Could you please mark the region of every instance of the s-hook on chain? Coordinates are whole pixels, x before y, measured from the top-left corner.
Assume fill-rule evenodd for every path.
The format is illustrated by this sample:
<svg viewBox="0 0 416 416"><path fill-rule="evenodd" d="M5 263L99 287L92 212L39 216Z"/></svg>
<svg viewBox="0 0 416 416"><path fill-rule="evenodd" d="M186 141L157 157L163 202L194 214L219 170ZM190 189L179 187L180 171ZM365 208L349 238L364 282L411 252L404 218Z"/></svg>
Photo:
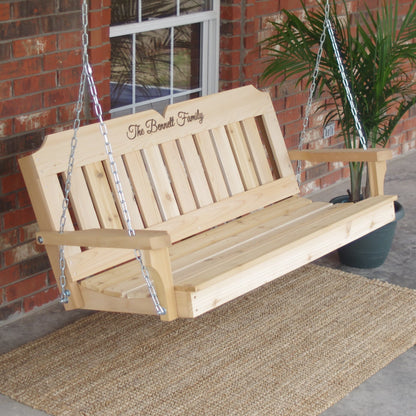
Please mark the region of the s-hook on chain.
<svg viewBox="0 0 416 416"><path fill-rule="evenodd" d="M64 231L66 216L69 204L69 195L71 184L71 180L75 151L78 139L77 134L80 124L80 117L83 105L83 98L87 81L91 98L94 105L94 110L99 122L100 131L103 138L105 147L119 200L129 236L135 236L135 231L132 226L131 221L119 176L117 167L112 150L111 144L108 137L108 131L103 118L102 108L98 100L98 96L88 55L88 9L87 0L83 0L82 9L82 26L83 30L82 37L82 60L83 64L77 105L76 108L76 118L74 122L74 134L71 143L71 149L65 183L63 206L60 224L60 234ZM161 306L156 292L150 277L149 272L143 261L142 254L139 249L135 249L134 254L141 267L141 271L146 283L158 316L166 314L166 310ZM63 304L68 302L70 294L66 287L64 249L62 245L60 248L60 277L61 295L60 300Z"/></svg>
<svg viewBox="0 0 416 416"><path fill-rule="evenodd" d="M315 93L320 64L326 38L326 32L328 29L328 32L341 76L343 84L354 120L356 129L363 149L367 149L367 141L364 134L361 122L359 118L355 101L353 97L349 83L342 60L336 38L330 18L330 7L329 0L327 0L325 6L324 13L324 25L320 40L319 48L317 54L315 66L312 77L307 104L305 110L305 116L303 122L303 128L300 137L298 149L302 150L306 135L306 131L309 121L314 93ZM296 175L298 183L300 183L301 167L301 162L300 159L297 163Z"/></svg>

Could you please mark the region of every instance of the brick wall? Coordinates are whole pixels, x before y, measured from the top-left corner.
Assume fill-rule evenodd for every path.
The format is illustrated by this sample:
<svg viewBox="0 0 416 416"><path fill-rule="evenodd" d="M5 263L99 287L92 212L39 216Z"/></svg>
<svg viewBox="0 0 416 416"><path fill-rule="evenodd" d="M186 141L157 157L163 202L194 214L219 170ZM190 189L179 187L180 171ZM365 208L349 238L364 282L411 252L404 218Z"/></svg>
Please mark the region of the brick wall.
<svg viewBox="0 0 416 416"><path fill-rule="evenodd" d="M63 129L71 128L78 91L81 57L80 48L81 0L55 0L27 1L3 1L0 5L0 321L51 301L57 297L55 281L51 273L48 260L42 249L34 243L34 234L37 230L34 216L17 163L17 158L38 148L47 134ZM90 60L94 68L94 73L104 109L109 109L109 88L108 79L110 70L108 28L110 19L109 8L110 0L92 0L90 7ZM83 118L90 118L87 113Z"/></svg>
<svg viewBox="0 0 416 416"><path fill-rule="evenodd" d="M47 134L72 127L80 73L80 57L81 0L3 0L0 4L0 322L56 299L57 291L47 258L42 249L34 243L34 235L37 229L33 213L17 163L17 158L38 148ZM269 90L272 97L287 145L291 148L297 145L308 93L290 82L271 85L260 84L259 79L264 67L264 57L258 43L270 34L270 20L278 19L282 8L301 11L300 0L221 0L220 73L220 90L251 84ZM109 86L110 60L109 29L111 0L90 0L90 57L104 114L110 107ZM342 165L321 164L307 169L304 175L303 191L309 192L333 183L349 173ZM416 110L412 110L396 130L391 142L394 152L398 154L416 147L416 136L413 132L416 118ZM338 146L335 138L326 141L322 139L322 114L310 118L307 147ZM363 0L346 0L352 11L363 9ZM381 0L371 0L367 3L375 8ZM404 11L410 2L404 0L399 3ZM84 119L85 124L91 118L88 107ZM316 0L307 0L308 5L316 5Z"/></svg>

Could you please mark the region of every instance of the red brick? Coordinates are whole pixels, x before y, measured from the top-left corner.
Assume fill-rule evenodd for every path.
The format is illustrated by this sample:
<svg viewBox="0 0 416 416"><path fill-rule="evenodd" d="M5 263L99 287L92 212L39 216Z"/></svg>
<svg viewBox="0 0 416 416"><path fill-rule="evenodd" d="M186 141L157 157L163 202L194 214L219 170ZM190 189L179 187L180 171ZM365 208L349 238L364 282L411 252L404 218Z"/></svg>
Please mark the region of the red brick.
<svg viewBox="0 0 416 416"><path fill-rule="evenodd" d="M81 39L81 35L79 31L74 31L76 32L60 33L58 35L58 48L60 51L68 49L80 49L82 43Z"/></svg>
<svg viewBox="0 0 416 416"><path fill-rule="evenodd" d="M4 82L0 82L0 94L1 100L4 100L12 97L12 82L10 81L6 81Z"/></svg>
<svg viewBox="0 0 416 416"><path fill-rule="evenodd" d="M11 57L11 47L12 43L10 42L6 42L4 43L0 43L0 61L6 61L10 59Z"/></svg>
<svg viewBox="0 0 416 416"><path fill-rule="evenodd" d="M73 121L75 117L75 112L76 104L74 103L75 104L70 104L58 108L58 121L62 123L62 122L66 122Z"/></svg>
<svg viewBox="0 0 416 416"><path fill-rule="evenodd" d="M15 118L15 133L19 133L31 131L40 129L45 126L52 125L56 124L56 110L49 109L44 111L17 116Z"/></svg>
<svg viewBox="0 0 416 416"><path fill-rule="evenodd" d="M41 94L37 94L29 97L20 97L4 101L0 101L0 115L3 117L7 117L14 116L17 114L21 114L39 110L42 106L42 98Z"/></svg>
<svg viewBox="0 0 416 416"><path fill-rule="evenodd" d="M9 213L5 213L3 216L4 229L6 230L23 225L31 223L35 221L35 216L32 208L30 206L26 208L20 209ZM14 263L8 263L9 265Z"/></svg>
<svg viewBox="0 0 416 416"><path fill-rule="evenodd" d="M303 124L303 120L298 120L291 123L288 123L284 124L284 131L285 136L290 136L296 134L300 134L300 133L302 130Z"/></svg>
<svg viewBox="0 0 416 416"><path fill-rule="evenodd" d="M90 47L94 47L101 46L107 42L109 38L108 37L107 31L102 28L97 28L99 29L91 30L89 33L89 43ZM78 44L80 44L79 33L78 35Z"/></svg>
<svg viewBox="0 0 416 416"><path fill-rule="evenodd" d="M79 67L74 67L72 68L60 70L58 72L58 85L61 86L66 86L70 85L79 84L80 82L81 72L81 68Z"/></svg>
<svg viewBox="0 0 416 416"><path fill-rule="evenodd" d="M25 18L34 16L50 14L54 13L55 9L55 0L45 0L39 1L29 0L25 1L17 2L13 4L13 14L14 18Z"/></svg>
<svg viewBox="0 0 416 416"><path fill-rule="evenodd" d="M35 36L41 33L40 22L40 18L36 18L32 19L28 19L8 22L0 25L0 39L4 41L7 40L17 39L19 38Z"/></svg>
<svg viewBox="0 0 416 416"><path fill-rule="evenodd" d="M60 14L62 13L46 16L41 18L41 25L43 33L49 33L69 31L73 31L81 28L81 15L79 9L75 12L71 13Z"/></svg>
<svg viewBox="0 0 416 416"><path fill-rule="evenodd" d="M38 224L37 223L33 223L19 228L19 241L23 243L35 239L36 234L39 230Z"/></svg>
<svg viewBox="0 0 416 416"><path fill-rule="evenodd" d="M81 10L81 6L82 2L81 0L60 0L59 5L59 11L62 12L74 11Z"/></svg>
<svg viewBox="0 0 416 416"><path fill-rule="evenodd" d="M61 52L45 55L44 60L44 70L49 71L59 69L72 67L76 66L80 66L82 62L81 55L81 50L75 50L73 51Z"/></svg>
<svg viewBox="0 0 416 416"><path fill-rule="evenodd" d="M220 79L230 80L234 80L239 79L240 71L240 67L238 66L222 66L224 67L220 67Z"/></svg>
<svg viewBox="0 0 416 416"><path fill-rule="evenodd" d="M41 58L37 57L34 58L22 59L15 61L7 62L9 63L0 64L0 80L8 80L17 78L22 77L34 75L42 72L42 65Z"/></svg>
<svg viewBox="0 0 416 416"><path fill-rule="evenodd" d="M232 36L226 37L222 36L220 40L220 51L229 50L239 50L240 48L241 40L240 36Z"/></svg>
<svg viewBox="0 0 416 416"><path fill-rule="evenodd" d="M13 42L13 54L15 58L20 58L30 56L34 56L41 55L52 52L56 50L57 39L57 35L51 35L47 36L39 36L35 38L23 39L18 39Z"/></svg>
<svg viewBox="0 0 416 416"><path fill-rule="evenodd" d="M12 283L16 281L20 278L20 270L19 265L14 265L14 266L6 268L2 270L0 270L0 287L3 287Z"/></svg>
<svg viewBox="0 0 416 416"><path fill-rule="evenodd" d="M240 59L241 53L238 49L237 51L226 52L222 52L220 55L221 63L224 65L239 65L240 63Z"/></svg>
<svg viewBox="0 0 416 416"><path fill-rule="evenodd" d="M10 19L10 4L8 3L2 3L4 4L0 4L0 21L5 21Z"/></svg>
<svg viewBox="0 0 416 416"><path fill-rule="evenodd" d="M44 106L49 107L58 106L70 102L76 102L78 97L78 89L73 87L68 87L64 88L60 88L52 91L44 92Z"/></svg>
<svg viewBox="0 0 416 416"><path fill-rule="evenodd" d="M240 20L241 18L241 6L239 5L222 5L221 8L220 13L221 19L230 20Z"/></svg>
<svg viewBox="0 0 416 416"><path fill-rule="evenodd" d="M36 244L34 240L17 246L3 252L4 263L6 267L21 263L22 268L23 263L30 259L36 261L36 259L44 259L44 247ZM31 276L35 273L30 273ZM46 269L43 266L42 269ZM27 275L26 273L23 274Z"/></svg>
<svg viewBox="0 0 416 416"><path fill-rule="evenodd" d="M48 255L44 254L39 256L38 255L30 257L26 259L20 263L20 274L22 278L31 276L36 275L42 272L47 272L50 268L50 264L47 256ZM36 244L35 247L37 251L44 252L44 247Z"/></svg>
<svg viewBox="0 0 416 416"><path fill-rule="evenodd" d="M342 169L330 172L321 178L320 183L321 188L325 188L329 186L342 179Z"/></svg>
<svg viewBox="0 0 416 416"><path fill-rule="evenodd" d="M90 10L89 17L89 28L92 29L97 28L103 26L104 22L103 16L103 12L100 8L99 10Z"/></svg>
<svg viewBox="0 0 416 416"><path fill-rule="evenodd" d="M90 62L93 64L100 63L104 61L106 61L110 59L111 51L109 45L104 46L90 49Z"/></svg>
<svg viewBox="0 0 416 416"><path fill-rule="evenodd" d="M256 2L255 5L255 15L258 16L270 15L279 11L278 3L274 0L270 1L266 1ZM291 9L293 8L293 4L296 1L292 0L290 1L291 5ZM284 8L281 1L280 8L280 9Z"/></svg>
<svg viewBox="0 0 416 416"><path fill-rule="evenodd" d="M36 76L25 78L21 78L14 81L14 90L15 96L24 95L32 93L39 92L46 90L53 89L57 86L56 81L56 75L53 71Z"/></svg>
<svg viewBox="0 0 416 416"><path fill-rule="evenodd" d="M12 133L13 123L12 119L8 119L4 120L0 120L0 138L2 138L10 136Z"/></svg>
<svg viewBox="0 0 416 416"><path fill-rule="evenodd" d="M24 189L25 186L24 183L22 175L19 173L15 173L17 174L10 175L1 179L1 188L4 194L10 193L20 189Z"/></svg>
<svg viewBox="0 0 416 416"><path fill-rule="evenodd" d="M46 282L46 273L41 273L41 274L15 283L5 288L5 294L7 302L11 302L23 297L30 295L45 288Z"/></svg>
<svg viewBox="0 0 416 416"><path fill-rule="evenodd" d="M31 202L27 191L26 189L17 193L18 206L21 208L30 206L31 204Z"/></svg>
<svg viewBox="0 0 416 416"><path fill-rule="evenodd" d="M14 194L0 195L0 213L8 212L13 210L17 208L16 197L17 196L13 193Z"/></svg>
<svg viewBox="0 0 416 416"><path fill-rule="evenodd" d="M19 240L19 231L17 230L12 230L10 231L1 233L0 236L0 249L3 250L10 248L18 244Z"/></svg>
<svg viewBox="0 0 416 416"><path fill-rule="evenodd" d="M23 308L25 312L29 312L35 308L43 305L55 300L59 297L59 292L57 288L57 286L35 294L31 296L25 297L23 301Z"/></svg>

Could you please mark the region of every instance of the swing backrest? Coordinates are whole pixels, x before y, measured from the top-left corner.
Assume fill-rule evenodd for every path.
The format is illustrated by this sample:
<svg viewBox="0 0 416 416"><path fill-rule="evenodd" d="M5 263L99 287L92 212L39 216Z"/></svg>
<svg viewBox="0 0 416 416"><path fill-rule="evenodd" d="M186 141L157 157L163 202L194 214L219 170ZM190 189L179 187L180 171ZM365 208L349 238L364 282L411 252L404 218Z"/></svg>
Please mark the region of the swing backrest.
<svg viewBox="0 0 416 416"><path fill-rule="evenodd" d="M248 86L167 106L164 116L151 110L106 121L109 137L133 227L137 229L148 228L169 231L173 243L298 193L298 188L292 167L269 94ZM65 227L66 231L81 229L101 228L126 229L115 191L114 181L98 124L80 127L72 175L69 213ZM63 191L73 131L64 131L48 136L39 151L20 160L21 166L39 225L40 230L59 230L62 207ZM66 249L66 258L71 277L77 280L122 261L126 261L132 257L131 251L72 247ZM52 261L55 252L49 256Z"/></svg>

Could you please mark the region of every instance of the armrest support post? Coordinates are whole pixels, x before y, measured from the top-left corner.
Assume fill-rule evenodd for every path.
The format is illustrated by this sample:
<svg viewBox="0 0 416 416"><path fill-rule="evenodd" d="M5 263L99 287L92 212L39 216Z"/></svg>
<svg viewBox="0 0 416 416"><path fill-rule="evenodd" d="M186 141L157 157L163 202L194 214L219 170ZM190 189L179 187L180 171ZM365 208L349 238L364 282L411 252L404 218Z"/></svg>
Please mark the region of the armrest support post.
<svg viewBox="0 0 416 416"><path fill-rule="evenodd" d="M384 181L387 168L385 160L380 162L368 162L368 175L370 190L370 195L373 196L384 195Z"/></svg>
<svg viewBox="0 0 416 416"><path fill-rule="evenodd" d="M143 259L148 269L161 305L166 309L166 314L160 316L162 321L171 321L178 318L177 308L170 260L169 251L166 247L158 250L147 250L143 251Z"/></svg>

